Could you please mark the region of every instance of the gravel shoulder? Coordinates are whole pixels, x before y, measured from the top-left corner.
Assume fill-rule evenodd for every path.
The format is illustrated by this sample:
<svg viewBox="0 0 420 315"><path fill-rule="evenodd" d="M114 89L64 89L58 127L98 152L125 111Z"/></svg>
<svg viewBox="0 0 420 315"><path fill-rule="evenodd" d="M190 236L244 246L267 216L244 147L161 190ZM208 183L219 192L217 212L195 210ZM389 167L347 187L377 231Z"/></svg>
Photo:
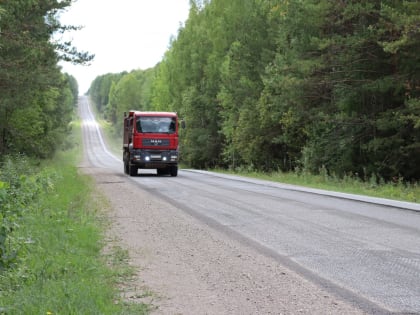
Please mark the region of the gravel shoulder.
<svg viewBox="0 0 420 315"><path fill-rule="evenodd" d="M282 265L274 259L263 255L252 248L230 238L225 234L215 230L184 212L144 190L128 177L102 168L95 168L86 161L81 164L81 171L94 178L99 193L106 198L111 208L106 212L110 222L109 238L117 241L120 246L128 250L131 264L137 272L133 280L125 285L124 296L129 300L153 304L152 314L318 314L362 314L363 312L347 302L334 296ZM151 292L144 298L145 292Z"/></svg>

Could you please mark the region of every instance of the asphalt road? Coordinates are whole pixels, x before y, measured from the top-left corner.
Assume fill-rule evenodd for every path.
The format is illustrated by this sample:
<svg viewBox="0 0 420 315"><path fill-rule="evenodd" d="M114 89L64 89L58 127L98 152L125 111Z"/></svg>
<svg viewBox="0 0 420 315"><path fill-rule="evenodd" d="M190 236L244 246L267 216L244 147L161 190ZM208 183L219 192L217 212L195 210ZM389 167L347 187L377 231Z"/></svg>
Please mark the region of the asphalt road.
<svg viewBox="0 0 420 315"><path fill-rule="evenodd" d="M168 201L192 216L238 240L277 260L310 280L359 306L368 313L383 314L389 313L404 314L420 314L420 204L407 203L328 192L269 182L194 170L180 170L177 177L158 177L149 171L140 170L139 176L126 178L134 181L144 189ZM116 157L107 150L98 127L88 106L87 100L84 96L79 103L86 152L91 163L97 167L123 173L122 157Z"/></svg>

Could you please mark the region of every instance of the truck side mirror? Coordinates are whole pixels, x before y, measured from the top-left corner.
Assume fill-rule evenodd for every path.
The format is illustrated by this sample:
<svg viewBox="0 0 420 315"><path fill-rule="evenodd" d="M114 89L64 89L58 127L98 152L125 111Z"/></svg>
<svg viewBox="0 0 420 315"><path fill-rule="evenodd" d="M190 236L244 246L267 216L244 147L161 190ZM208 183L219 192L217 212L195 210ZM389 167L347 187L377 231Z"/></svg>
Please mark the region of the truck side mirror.
<svg viewBox="0 0 420 315"><path fill-rule="evenodd" d="M181 128L184 129L186 128L186 124L184 120L181 120Z"/></svg>

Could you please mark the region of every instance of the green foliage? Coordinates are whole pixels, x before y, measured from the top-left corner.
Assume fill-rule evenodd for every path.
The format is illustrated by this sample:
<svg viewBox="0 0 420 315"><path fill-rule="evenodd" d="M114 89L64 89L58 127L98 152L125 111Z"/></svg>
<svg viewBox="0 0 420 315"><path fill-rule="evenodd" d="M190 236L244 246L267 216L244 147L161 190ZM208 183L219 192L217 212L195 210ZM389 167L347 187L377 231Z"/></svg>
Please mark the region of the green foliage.
<svg viewBox="0 0 420 315"><path fill-rule="evenodd" d="M110 91L112 84L116 84L126 73L125 72L118 74L107 74L96 77L92 83L89 89L89 94L91 98L100 112L103 112L105 108L109 102L109 97Z"/></svg>
<svg viewBox="0 0 420 315"><path fill-rule="evenodd" d="M53 42L52 37L54 33L74 29L72 26L61 26L57 19L57 14L63 9L70 5L71 1L8 1L1 4L0 16L0 154L24 153L36 157L48 157L59 146L62 139L61 134L65 133L68 124L72 117L73 109L77 99L77 84L74 78L66 74L62 74L57 64L59 60L70 60L76 63L88 62L92 57L85 53L80 53L68 43Z"/></svg>
<svg viewBox="0 0 420 315"><path fill-rule="evenodd" d="M157 111L174 111L174 103L173 96L174 84L170 82L171 77L169 71L169 61L165 56L164 58L165 62L160 64L155 67L155 75L152 79L150 83L151 84L150 91L151 104L153 109Z"/></svg>
<svg viewBox="0 0 420 315"><path fill-rule="evenodd" d="M223 119L222 130L226 140L223 154L228 164L242 163L256 165L260 168L268 168L273 166L272 161L267 154L272 148L270 140L266 140L266 132L258 122L261 118L261 112L255 108L263 88L262 75L267 64L271 60L275 43L267 30L269 26L266 16L266 8L257 1L233 1L224 11L226 16L222 16L220 35L224 34L226 28L232 31L228 33L231 37L226 40L228 49L223 57L223 62L220 69L222 83L218 97L223 108L221 115ZM223 6L220 1L219 6L221 11ZM222 35L226 38L229 35ZM227 50L223 48L222 52Z"/></svg>
<svg viewBox="0 0 420 315"><path fill-rule="evenodd" d="M0 272L5 269L12 267L17 263L17 254L21 246L13 236L13 232L20 228L24 215L33 208L37 201L39 193L44 189L50 189L50 175L43 173L33 174L33 167L24 156L20 156L14 157L6 156L0 166Z"/></svg>
<svg viewBox="0 0 420 315"><path fill-rule="evenodd" d="M76 79L72 76L66 73L65 72L64 77L64 78L67 84L66 83L68 91L69 92L64 91L63 94L64 96L70 98L67 100L66 98L65 103L65 104L69 104L72 102L75 107L77 106L78 94L79 96L78 85Z"/></svg>
<svg viewBox="0 0 420 315"><path fill-rule="evenodd" d="M387 179L401 175L408 179L419 179L418 156L418 129L412 127L418 116L415 110L407 109L407 99L416 98L416 94L406 88L419 84L406 82L408 73L402 65L408 60L417 63L417 57L407 55L403 62L397 54L391 53L382 40L387 33L379 27L392 27L391 18L384 16L391 6L395 10L400 6L393 3L381 7L376 3L357 1L337 4L326 1L306 1L287 5L287 10L280 20L278 53L273 64L268 67L265 79L265 90L261 99L261 112L265 114L265 121L273 120L269 125L277 124L282 133L272 139L283 145L283 151L291 161L289 170L299 166L315 173L322 167L341 176L349 172L362 173L363 168L369 174L377 173ZM291 112L293 119L287 119ZM414 9L409 14L416 14Z"/></svg>
<svg viewBox="0 0 420 315"><path fill-rule="evenodd" d="M131 274L126 260L122 261L121 251L113 251L105 258L102 253L103 239L101 222L104 220L98 212L99 206L92 201L89 177L80 176L77 169L73 164L75 160L67 157L73 153L66 151L61 158L57 157L47 168L35 168L23 157L7 158L2 165L0 175L0 277L0 297L1 313L16 314L146 314L148 307L142 304L129 304L121 301L117 289L117 281L126 281Z"/></svg>
<svg viewBox="0 0 420 315"><path fill-rule="evenodd" d="M191 166L200 168L214 166L272 171L291 171L297 168L316 173L321 169L340 177L355 173L365 179L376 175L389 182L398 177L415 181L420 178L420 57L420 6L418 1L376 1L354 0L350 1L306 0L299 1L277 0L235 0L229 1L216 0L212 1L192 1L188 19L171 44L162 61L154 69L155 76L148 78L151 85L150 109L178 111L189 127L181 134L180 146L184 161ZM117 99L116 85L112 90L112 98ZM143 91L137 97L140 102L145 96ZM133 94L126 90L120 89L128 97ZM117 109L116 103L110 102L110 108Z"/></svg>
<svg viewBox="0 0 420 315"><path fill-rule="evenodd" d="M108 103L105 110L106 118L116 126L116 129L122 132L123 113L133 109L138 110L150 110L150 86L149 86L153 73L153 69L144 71L140 70L133 71L123 76L117 83L113 83L110 90Z"/></svg>

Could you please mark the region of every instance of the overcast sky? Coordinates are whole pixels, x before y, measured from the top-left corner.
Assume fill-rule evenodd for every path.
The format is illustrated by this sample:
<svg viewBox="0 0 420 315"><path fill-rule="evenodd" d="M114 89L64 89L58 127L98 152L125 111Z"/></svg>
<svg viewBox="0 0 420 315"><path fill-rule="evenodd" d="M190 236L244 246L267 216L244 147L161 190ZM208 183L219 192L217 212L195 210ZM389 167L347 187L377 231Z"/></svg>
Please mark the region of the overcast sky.
<svg viewBox="0 0 420 315"><path fill-rule="evenodd" d="M75 66L68 63L60 63L64 71L74 76L78 80L80 94L84 94L88 89L92 81L99 75L154 67L162 58L169 45L171 36L177 36L179 27L188 19L189 7L189 0L78 0L65 12L60 14L60 22L65 25L74 25L85 26L82 30L66 35L80 51L88 51L96 56L90 66Z"/></svg>

